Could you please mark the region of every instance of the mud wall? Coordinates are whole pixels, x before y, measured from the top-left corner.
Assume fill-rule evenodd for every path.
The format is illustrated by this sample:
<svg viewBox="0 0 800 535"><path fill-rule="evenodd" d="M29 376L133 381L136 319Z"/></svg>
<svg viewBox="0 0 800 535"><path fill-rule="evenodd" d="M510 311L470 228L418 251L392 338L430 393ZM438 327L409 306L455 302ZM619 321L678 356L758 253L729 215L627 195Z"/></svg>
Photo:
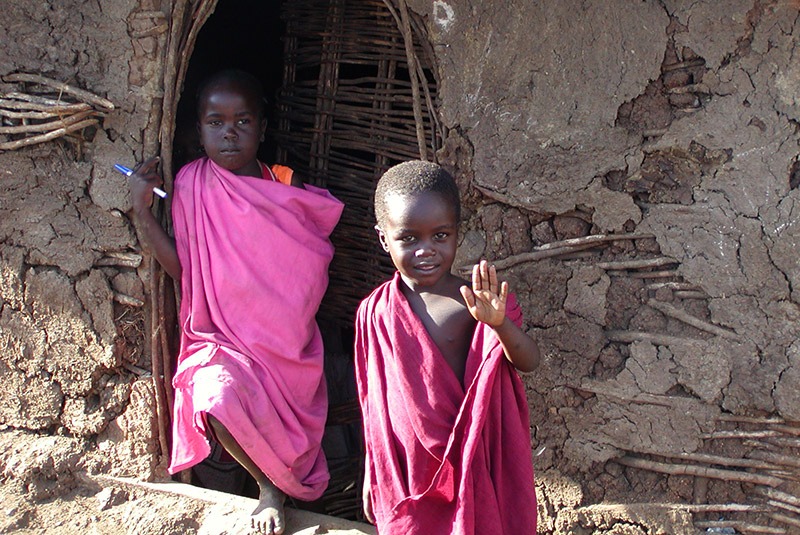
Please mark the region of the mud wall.
<svg viewBox="0 0 800 535"><path fill-rule="evenodd" d="M132 228L125 214L129 207L126 179L113 171L112 164L138 162L145 151L153 152L160 109L160 55L166 24L158 0L107 2L77 1L51 3L7 2L0 11L0 24L6 32L0 57L0 76L19 72L40 74L109 99L116 107L105 114L99 127L49 142L0 153L0 373L4 387L0 391L0 426L30 431L30 436L63 435L74 437L67 456L54 449L46 470L39 466L40 480L57 481L57 472L68 473L81 469L149 479L157 473L159 448L154 429L154 404L147 338L148 314L146 303L147 258L143 260ZM12 462L2 470L17 485L31 490L40 485L30 472ZM0 93L33 92L33 88L21 83L0 83ZM20 451L39 449L20 445Z"/></svg>
<svg viewBox="0 0 800 535"><path fill-rule="evenodd" d="M799 115L798 2L760 0L711 2L644 1L506 2L502 10L486 2L408 0L408 7L424 19L439 68L441 119L450 132L439 159L456 172L466 197L461 263L484 257L503 260L503 272L524 305L527 326L546 352L542 368L525 378L529 394L533 448L544 532L593 533L628 525L631 533L687 532L714 518L787 527L799 517L774 506L754 513L744 506L763 505L765 491L797 496L797 440L800 415L800 312L797 220ZM157 151L168 6L159 0L104 2L74 0L56 3L9 2L0 13L0 23L8 32L0 73L37 72L104 96L117 105L84 142L63 140L0 153L0 348L0 426L35 434L73 436L62 463L48 466L47 479L81 468L148 479L160 476L148 342L148 268L125 213L129 205L124 178L110 171L113 162L131 163ZM720 513L712 504L742 505ZM2 457L6 478L15 467ZM16 84L2 84L2 92L20 89ZM677 511L672 503L694 504Z"/></svg>
<svg viewBox="0 0 800 535"><path fill-rule="evenodd" d="M771 490L796 494L797 465L777 463L797 454L799 395L798 225L797 220L800 63L796 62L800 3L767 1L683 2L664 1L512 2L503 9L481 2L409 1L413 9L425 15L441 72L440 113L451 134L441 159L458 170L471 203L460 253L465 264L482 256L503 259L504 274L522 298L530 332L540 340L546 355L542 370L527 377L535 458L545 528L573 532L609 529L617 523L653 532L765 523L792 533L800 526L784 504L761 517L720 510L705 517L719 503L760 503ZM629 508L596 510L588 506L603 501L610 503L696 503L693 528L670 525L651 507L649 524ZM588 243L611 233L631 239ZM759 479L751 475L780 475L779 479ZM728 470L707 477L710 469Z"/></svg>

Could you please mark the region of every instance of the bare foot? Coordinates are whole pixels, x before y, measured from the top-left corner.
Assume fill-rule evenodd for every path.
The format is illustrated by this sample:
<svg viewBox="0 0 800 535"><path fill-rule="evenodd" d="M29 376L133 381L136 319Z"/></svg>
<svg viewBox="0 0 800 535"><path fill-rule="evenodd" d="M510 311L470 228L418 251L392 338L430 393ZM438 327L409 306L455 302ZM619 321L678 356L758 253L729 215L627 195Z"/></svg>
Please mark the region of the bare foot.
<svg viewBox="0 0 800 535"><path fill-rule="evenodd" d="M284 531L284 508L285 494L268 480L263 483L259 483L259 504L251 515L251 526L257 533L265 535L281 535Z"/></svg>

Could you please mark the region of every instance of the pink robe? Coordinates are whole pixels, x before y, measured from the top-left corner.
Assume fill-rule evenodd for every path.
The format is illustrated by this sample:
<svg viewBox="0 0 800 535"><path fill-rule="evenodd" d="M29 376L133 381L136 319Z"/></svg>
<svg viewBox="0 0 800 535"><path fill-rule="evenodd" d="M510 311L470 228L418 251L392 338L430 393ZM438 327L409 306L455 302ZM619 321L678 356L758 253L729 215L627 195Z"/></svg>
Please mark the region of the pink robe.
<svg viewBox="0 0 800 535"><path fill-rule="evenodd" d="M506 358L495 332L485 324L478 324L474 333L462 385L400 290L401 278L396 274L393 280L383 284L362 302L357 313L355 351L357 383L364 421L365 443L373 509L379 533L390 535L399 534L516 535L535 534L537 513L527 403L522 381ZM508 302L508 316L520 325L522 312L512 295Z"/></svg>
<svg viewBox="0 0 800 535"><path fill-rule="evenodd" d="M173 214L177 250L182 269L180 319L182 328L180 354L173 382L175 396L171 474L201 462L211 452L204 413L210 413L221 422L260 469L286 494L306 501L321 496L329 478L321 443L327 412L327 396L323 367L323 346L315 315L328 283L327 270L334 251L328 237L340 217L343 205L326 191L311 186L301 189L274 182L265 167L265 179L236 176L204 157L183 167L175 180Z"/></svg>

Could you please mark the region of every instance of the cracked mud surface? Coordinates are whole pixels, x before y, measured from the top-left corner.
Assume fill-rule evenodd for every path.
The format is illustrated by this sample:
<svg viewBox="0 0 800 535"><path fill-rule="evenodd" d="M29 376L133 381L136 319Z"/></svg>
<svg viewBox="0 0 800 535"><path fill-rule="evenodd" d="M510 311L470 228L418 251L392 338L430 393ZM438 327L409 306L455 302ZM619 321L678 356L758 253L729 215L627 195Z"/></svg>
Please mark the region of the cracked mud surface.
<svg viewBox="0 0 800 535"><path fill-rule="evenodd" d="M796 526L753 510L676 512L663 504L763 504L765 488L799 496L797 464L800 411L800 186L799 2L753 0L612 2L509 2L504 9L456 1L407 1L424 18L439 70L439 113L450 132L439 160L456 172L466 198L459 262L514 258L553 243L611 233L629 238L594 243L502 270L524 307L526 326L546 353L541 370L526 377L543 533L683 533L696 523L724 518L790 530ZM125 211L129 207L124 179L111 171L112 163L135 161L153 148L159 127L155 110L164 34L146 32L160 23L151 12L167 8L157 1L102 3L72 0L51 6L13 1L0 14L0 22L14 38L0 58L0 72L39 72L101 93L119 105L86 144L53 143L0 153L0 377L0 422L5 443L53 453L27 461L27 477L15 477L21 453L0 456L8 531L45 522L35 508L57 512L55 496L72 496L61 507L83 507L72 475L83 470L142 478L161 477L148 369L147 269ZM732 471L705 478L686 466ZM800 522L797 514L783 508L779 513Z"/></svg>

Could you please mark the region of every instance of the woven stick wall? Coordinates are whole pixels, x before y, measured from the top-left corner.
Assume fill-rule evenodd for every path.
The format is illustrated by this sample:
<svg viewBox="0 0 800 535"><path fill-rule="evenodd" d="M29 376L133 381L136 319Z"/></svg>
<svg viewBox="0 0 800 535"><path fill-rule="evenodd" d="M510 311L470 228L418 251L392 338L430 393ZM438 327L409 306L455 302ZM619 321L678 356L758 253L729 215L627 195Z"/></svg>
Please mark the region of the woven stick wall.
<svg viewBox="0 0 800 535"><path fill-rule="evenodd" d="M287 25L284 80L277 102L278 126L272 133L279 147L278 160L286 163L302 174L308 182L326 187L347 206L332 239L336 247L329 288L320 312L321 317L351 326L357 304L378 283L388 278L393 271L389 258L380 250L375 233L372 204L374 187L379 177L389 167L404 160L421 158L432 160L443 136L435 115L436 86L426 38L411 18L403 2L396 6L377 0L302 0L285 3L282 15Z"/></svg>

